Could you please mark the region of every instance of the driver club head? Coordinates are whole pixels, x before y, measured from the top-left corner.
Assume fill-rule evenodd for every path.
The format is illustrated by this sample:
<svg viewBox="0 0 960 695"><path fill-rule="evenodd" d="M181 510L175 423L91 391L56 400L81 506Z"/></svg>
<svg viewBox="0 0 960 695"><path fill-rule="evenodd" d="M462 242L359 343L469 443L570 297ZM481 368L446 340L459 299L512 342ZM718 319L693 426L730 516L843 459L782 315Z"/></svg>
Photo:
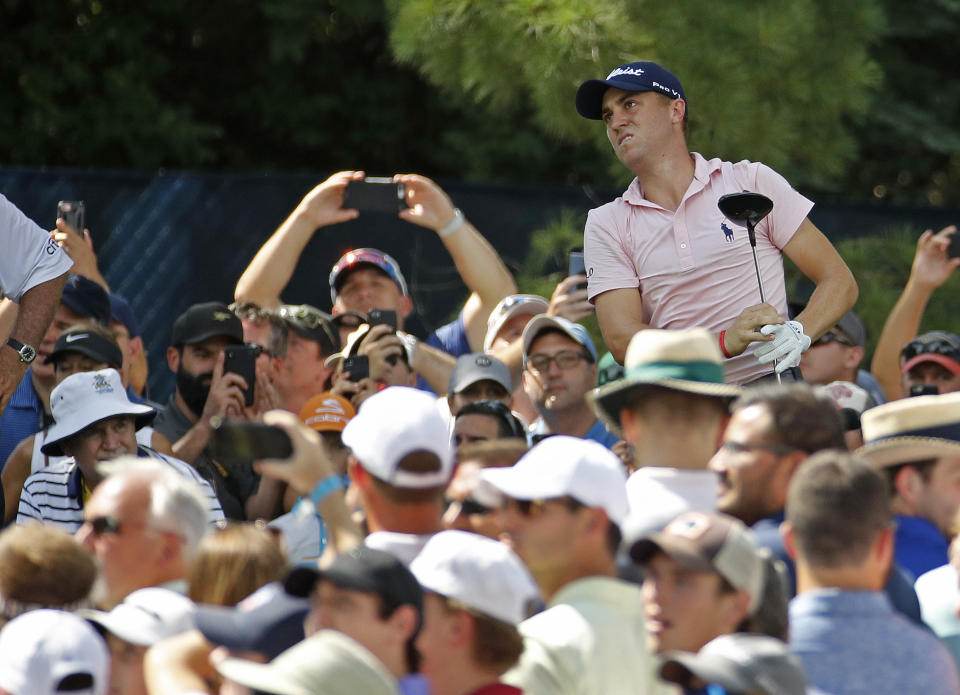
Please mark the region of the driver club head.
<svg viewBox="0 0 960 695"><path fill-rule="evenodd" d="M753 192L744 191L744 192L727 194L719 198L718 205L721 212L729 219L736 222L745 222L752 227L761 221L773 208L773 201L765 195Z"/></svg>

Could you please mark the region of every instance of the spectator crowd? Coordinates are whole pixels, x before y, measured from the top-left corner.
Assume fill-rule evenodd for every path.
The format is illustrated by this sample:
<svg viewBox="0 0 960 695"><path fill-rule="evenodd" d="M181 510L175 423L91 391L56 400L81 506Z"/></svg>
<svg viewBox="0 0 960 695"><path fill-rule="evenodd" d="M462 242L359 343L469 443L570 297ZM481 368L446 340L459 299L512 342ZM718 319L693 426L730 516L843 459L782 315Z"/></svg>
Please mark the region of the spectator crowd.
<svg viewBox="0 0 960 695"><path fill-rule="evenodd" d="M177 387L158 403L146 389L148 367L137 315L101 274L89 234L60 218L48 233L0 195L0 513L0 695L391 694L417 695L960 694L960 337L943 331L918 334L925 307L960 262L947 254L954 227L921 236L907 284L888 317L867 371L866 329L854 311L857 282L831 244L806 216L814 205L765 164L707 159L686 149L687 99L678 77L655 63L635 61L580 86L574 104L583 118L601 121L615 154L636 177L621 197L590 212L584 233L585 268L560 281L549 298L521 293L497 251L433 180L410 173L371 183L361 170L338 172L310 191L250 260L231 297L211 297L171 317L166 360ZM281 299L308 243L325 229L371 210L372 189L397 193L398 218L438 235L468 292L456 319L423 337L406 331L414 305L403 270L390 255L357 242L329 271L330 309ZM811 280L813 291L802 303L787 301L783 255ZM717 206L725 199L773 205L737 216ZM581 321L596 314L604 340L595 340Z"/></svg>

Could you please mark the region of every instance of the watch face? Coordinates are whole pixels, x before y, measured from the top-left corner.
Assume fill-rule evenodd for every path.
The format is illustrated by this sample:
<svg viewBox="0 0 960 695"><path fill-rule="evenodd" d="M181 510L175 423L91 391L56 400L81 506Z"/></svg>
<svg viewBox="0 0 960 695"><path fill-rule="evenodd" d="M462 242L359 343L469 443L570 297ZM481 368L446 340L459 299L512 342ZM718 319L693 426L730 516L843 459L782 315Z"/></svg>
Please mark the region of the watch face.
<svg viewBox="0 0 960 695"><path fill-rule="evenodd" d="M32 363L36 357L36 350L32 346L28 345L23 345L19 352L20 352L21 361L25 363Z"/></svg>

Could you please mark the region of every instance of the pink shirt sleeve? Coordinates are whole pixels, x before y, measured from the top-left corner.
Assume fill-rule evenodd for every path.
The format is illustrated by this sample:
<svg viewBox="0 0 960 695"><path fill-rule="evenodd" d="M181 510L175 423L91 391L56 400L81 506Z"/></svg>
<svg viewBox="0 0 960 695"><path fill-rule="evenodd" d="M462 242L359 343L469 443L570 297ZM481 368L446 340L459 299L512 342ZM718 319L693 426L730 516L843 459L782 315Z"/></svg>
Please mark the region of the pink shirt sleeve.
<svg viewBox="0 0 960 695"><path fill-rule="evenodd" d="M813 202L803 196L794 189L783 176L764 164L757 164L755 179L755 190L768 196L775 204L770 214L764 221L767 234L776 247L783 249L792 238L813 207Z"/></svg>
<svg viewBox="0 0 960 695"><path fill-rule="evenodd" d="M620 229L618 218L623 218L623 211L616 211L617 206L628 206L618 198L617 200L590 211L587 218L584 234L584 251L586 271L588 279L588 298L592 302L597 295L610 290L619 289L635 289L639 287L639 281L630 251L626 248L622 234L629 233Z"/></svg>

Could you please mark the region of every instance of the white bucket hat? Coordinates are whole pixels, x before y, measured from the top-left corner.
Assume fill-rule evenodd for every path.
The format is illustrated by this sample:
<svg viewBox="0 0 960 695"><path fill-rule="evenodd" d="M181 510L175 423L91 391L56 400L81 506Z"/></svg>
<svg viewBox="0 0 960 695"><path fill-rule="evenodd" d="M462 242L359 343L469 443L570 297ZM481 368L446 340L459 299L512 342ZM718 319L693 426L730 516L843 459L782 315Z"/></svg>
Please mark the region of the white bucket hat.
<svg viewBox="0 0 960 695"><path fill-rule="evenodd" d="M137 430L151 422L158 412L152 407L133 403L128 398L119 373L114 369L105 369L97 371L72 374L63 380L51 393L51 409L55 424L51 426L41 450L45 455L65 455L60 445L63 440L82 431L91 425L104 419L125 415L134 416Z"/></svg>

